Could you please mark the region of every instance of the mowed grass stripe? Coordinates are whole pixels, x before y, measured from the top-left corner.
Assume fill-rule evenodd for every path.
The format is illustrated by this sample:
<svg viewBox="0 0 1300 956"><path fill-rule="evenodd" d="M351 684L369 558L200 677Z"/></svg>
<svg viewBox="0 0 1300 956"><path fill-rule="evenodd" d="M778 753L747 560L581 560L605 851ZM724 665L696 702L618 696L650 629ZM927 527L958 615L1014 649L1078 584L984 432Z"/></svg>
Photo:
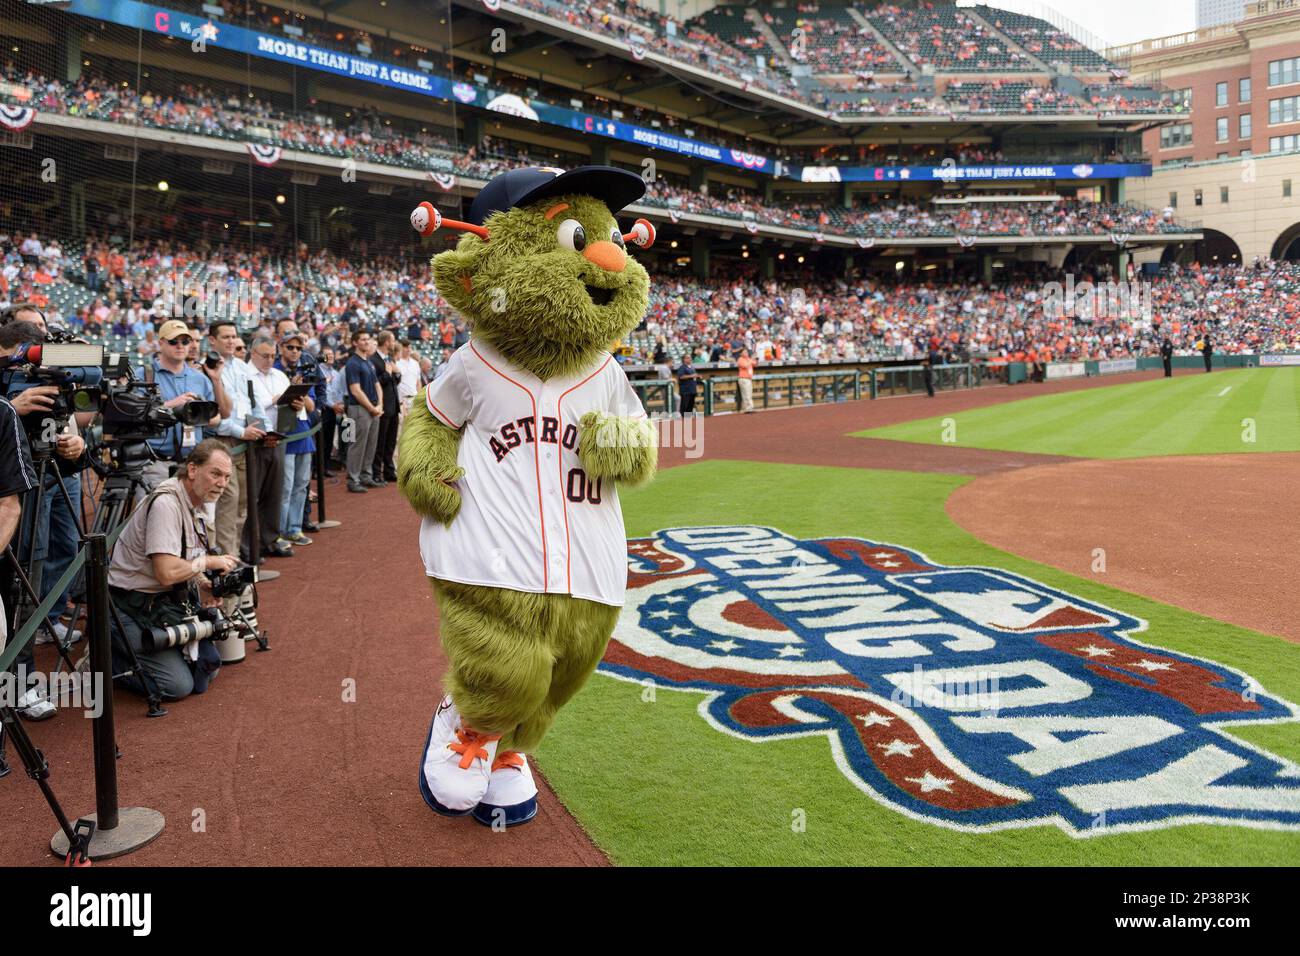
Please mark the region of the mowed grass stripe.
<svg viewBox="0 0 1300 956"><path fill-rule="evenodd" d="M956 420L956 444L970 447L1082 457L1123 458L1168 455L1300 450L1300 368L1234 369L1207 375L1196 374L1040 396L946 416ZM934 444L942 443L944 417L934 417L855 433L859 436ZM1243 419L1254 421L1254 441L1250 441Z"/></svg>

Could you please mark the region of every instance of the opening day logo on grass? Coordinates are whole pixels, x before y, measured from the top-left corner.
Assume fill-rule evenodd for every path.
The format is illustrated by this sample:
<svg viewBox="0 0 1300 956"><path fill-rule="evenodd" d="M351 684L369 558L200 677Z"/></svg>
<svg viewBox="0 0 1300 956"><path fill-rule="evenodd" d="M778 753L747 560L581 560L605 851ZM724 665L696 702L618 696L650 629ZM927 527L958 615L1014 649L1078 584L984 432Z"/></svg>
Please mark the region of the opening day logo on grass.
<svg viewBox="0 0 1300 956"><path fill-rule="evenodd" d="M600 670L621 679L706 693L698 712L716 730L758 743L814 734L826 735L838 769L866 795L910 817L958 830L983 831L1051 824L1076 837L1213 822L1268 829L1300 829L1300 766L1229 735L1234 725L1296 721L1300 707L1269 694L1247 675L1219 664L1135 641L1147 622L997 568L940 566L914 550L857 538L798 540L766 526L672 528L629 543L629 598Z"/></svg>

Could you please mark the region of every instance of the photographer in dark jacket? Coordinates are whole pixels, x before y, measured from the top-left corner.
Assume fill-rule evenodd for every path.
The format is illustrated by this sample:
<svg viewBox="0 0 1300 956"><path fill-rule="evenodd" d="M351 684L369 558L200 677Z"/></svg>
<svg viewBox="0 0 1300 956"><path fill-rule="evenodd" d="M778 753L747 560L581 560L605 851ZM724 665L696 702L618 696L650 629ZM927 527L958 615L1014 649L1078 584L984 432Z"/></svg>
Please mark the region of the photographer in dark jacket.
<svg viewBox="0 0 1300 956"><path fill-rule="evenodd" d="M400 381L400 371L397 364L397 348L395 336L390 331L384 330L377 335L377 350L370 360L376 371L381 391L383 414L377 423L379 429L371 471L374 481L378 483L393 482L397 480L394 458L397 437L400 406L398 395L398 385Z"/></svg>
<svg viewBox="0 0 1300 956"><path fill-rule="evenodd" d="M232 476L233 465L227 448L217 439L205 439L193 449L175 476L164 481L134 510L113 550L108 576L109 592L122 617L123 635L165 699L178 699L204 691L220 665L220 656L210 638L148 653L144 645L145 630L178 624L192 615L196 603L206 607L220 607L203 572L230 572L238 566L237 557L208 553L213 533L207 523L205 505L216 502ZM138 693L146 693L139 676L123 678L123 685ZM127 671L129 664L114 647L114 671ZM117 620L109 618L116 636Z"/></svg>

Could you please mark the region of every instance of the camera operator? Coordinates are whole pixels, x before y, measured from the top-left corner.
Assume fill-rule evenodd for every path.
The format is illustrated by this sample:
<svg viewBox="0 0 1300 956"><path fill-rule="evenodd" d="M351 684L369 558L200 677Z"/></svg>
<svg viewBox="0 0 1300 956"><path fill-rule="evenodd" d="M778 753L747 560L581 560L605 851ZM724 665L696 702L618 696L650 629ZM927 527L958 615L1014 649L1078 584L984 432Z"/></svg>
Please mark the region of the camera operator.
<svg viewBox="0 0 1300 956"><path fill-rule="evenodd" d="M31 582L40 599L44 600L75 557L80 541L77 520L58 485L60 474L73 507L81 506L80 472L84 467L85 442L78 433L75 415L70 417L55 441L56 461L46 470L43 488L31 490L22 506L36 509L31 541L20 535L16 551L18 559L36 571ZM41 344L46 338L44 314L31 305L18 305L7 311L0 326L0 359L9 357L23 345ZM23 421L28 430L18 429L14 441L22 440L30 457L29 433L34 426L38 434L42 429L41 417L52 409L59 392L57 385L27 387L11 398L11 407ZM56 709L49 700L24 697L18 703L23 715L34 721L54 716ZM62 597L54 603L47 619L61 641L75 642L80 639L80 632L71 632L59 619L66 601L66 588ZM14 662L16 667L33 671L33 644L29 643ZM34 643L48 643L48 633L38 633Z"/></svg>
<svg viewBox="0 0 1300 956"><path fill-rule="evenodd" d="M36 488L37 474L32 464L26 439L18 420L18 413L10 402L0 394L0 554L9 545L17 530L24 497ZM11 608L7 605L0 608L0 651L7 643L9 613Z"/></svg>
<svg viewBox="0 0 1300 956"><path fill-rule="evenodd" d="M233 468L227 448L217 439L205 439L192 450L174 477L162 481L133 513L114 548L108 574L109 592L122 618L125 639L138 655L141 667L153 677L164 699L178 699L203 691L220 666L220 656L211 638L151 651L146 649L145 634L149 629L177 625L193 617L198 605L214 608L220 604L203 572L230 572L238 566L238 559L228 554L210 554L205 504L217 501L230 480ZM146 691L140 678L134 675L123 679L123 686L142 694ZM114 672L128 670L128 663L114 647ZM109 619L116 633L117 621Z"/></svg>
<svg viewBox="0 0 1300 956"><path fill-rule="evenodd" d="M173 319L164 323L159 331L160 349L142 375L146 381L156 381L165 408L175 408L196 400L217 401L217 390L220 386L220 363L215 369L205 366L201 372L187 363L188 350L197 347L198 336L182 321ZM201 426L188 426L177 423L159 437L149 439L148 443L159 460L148 463L143 470L144 491L150 491L168 477L174 464L179 464L198 443L202 436ZM220 411L206 425L217 426L221 420Z"/></svg>

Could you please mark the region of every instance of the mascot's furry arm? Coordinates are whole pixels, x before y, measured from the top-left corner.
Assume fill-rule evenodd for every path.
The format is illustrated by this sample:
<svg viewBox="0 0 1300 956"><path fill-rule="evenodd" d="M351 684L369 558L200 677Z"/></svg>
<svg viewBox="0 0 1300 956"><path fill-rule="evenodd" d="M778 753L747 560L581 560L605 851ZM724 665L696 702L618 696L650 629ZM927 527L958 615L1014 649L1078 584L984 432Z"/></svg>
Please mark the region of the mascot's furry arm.
<svg viewBox="0 0 1300 956"><path fill-rule="evenodd" d="M578 452L585 471L591 477L612 479L630 487L637 487L648 483L654 476L657 464L657 429L650 419L636 419L613 416L597 412L589 412L581 418Z"/></svg>
<svg viewBox="0 0 1300 956"><path fill-rule="evenodd" d="M461 495L453 483L464 476L464 470L456 465L461 432L452 429L435 419L423 401L418 400L413 403L402 430L399 443L398 478L399 489L420 515L449 524L455 518L461 503Z"/></svg>

